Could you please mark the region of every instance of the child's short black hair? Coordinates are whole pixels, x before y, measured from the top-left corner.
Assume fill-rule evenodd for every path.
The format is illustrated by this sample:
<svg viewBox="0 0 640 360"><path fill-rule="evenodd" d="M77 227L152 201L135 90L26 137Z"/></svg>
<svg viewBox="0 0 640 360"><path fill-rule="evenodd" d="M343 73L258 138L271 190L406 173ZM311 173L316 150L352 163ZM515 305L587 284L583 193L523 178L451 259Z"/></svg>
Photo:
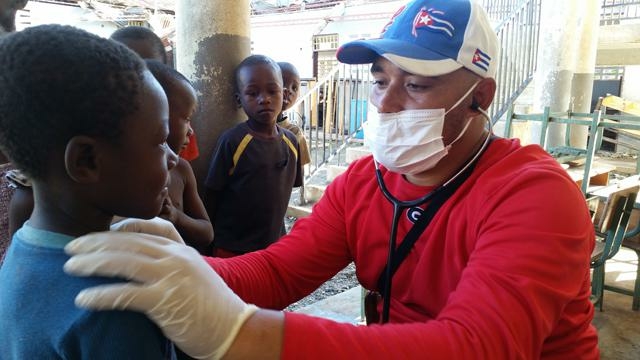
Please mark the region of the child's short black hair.
<svg viewBox="0 0 640 360"><path fill-rule="evenodd" d="M239 81L239 77L240 71L244 68L257 65L268 65L272 67L277 73L279 78L282 78L280 67L273 59L267 56L263 55L250 55L241 62L236 68L234 73L235 85L235 91L238 92L240 87Z"/></svg>
<svg viewBox="0 0 640 360"><path fill-rule="evenodd" d="M146 27L136 26L128 26L116 30L110 37L110 39L125 43L129 40L135 40L150 41L155 49L161 57L163 63L167 64L167 56L165 48L161 38L150 29Z"/></svg>
<svg viewBox="0 0 640 360"><path fill-rule="evenodd" d="M182 74L178 71L160 61L151 59L145 59L146 66L160 84L164 90L167 96L169 96L168 92L171 87L170 85L172 81L183 81L187 83L193 87L190 81Z"/></svg>
<svg viewBox="0 0 640 360"><path fill-rule="evenodd" d="M288 62L279 62L276 64L278 64L281 70L281 72L285 72L286 71L296 75L296 77L300 78L300 76L296 67L292 64Z"/></svg>
<svg viewBox="0 0 640 360"><path fill-rule="evenodd" d="M51 151L64 147L71 138L78 135L85 135L117 140L122 131L124 118L137 111L145 66L141 59L133 52L123 45L70 26L42 25L11 34L0 38L0 148L17 166L33 179L41 179L46 176L46 162Z"/></svg>

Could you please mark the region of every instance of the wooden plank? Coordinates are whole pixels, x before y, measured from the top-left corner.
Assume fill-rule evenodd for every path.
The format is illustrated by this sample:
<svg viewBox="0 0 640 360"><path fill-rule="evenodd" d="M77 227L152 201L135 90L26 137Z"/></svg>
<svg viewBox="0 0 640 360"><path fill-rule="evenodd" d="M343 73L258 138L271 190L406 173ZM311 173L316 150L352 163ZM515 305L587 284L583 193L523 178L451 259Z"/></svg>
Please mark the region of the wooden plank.
<svg viewBox="0 0 640 360"><path fill-rule="evenodd" d="M636 180L636 185L628 185L624 187L619 187L610 193L605 202L604 209L602 217L599 222L599 232L606 232L613 224L611 224L611 218L614 214L616 204L620 197L627 196L632 193L637 193L640 187Z"/></svg>
<svg viewBox="0 0 640 360"><path fill-rule="evenodd" d="M635 175L623 179L617 183L609 185L610 186L603 187L592 192L591 193L592 196L597 196L601 198L607 198L612 193L621 189L628 188L640 185L640 175Z"/></svg>
<svg viewBox="0 0 640 360"><path fill-rule="evenodd" d="M590 185L608 185L609 183L609 176L610 172L608 171L590 177Z"/></svg>
<svg viewBox="0 0 640 360"><path fill-rule="evenodd" d="M606 164L598 164L594 163L589 174L590 180L590 184L595 185L607 185L609 178L609 174L616 169L615 166L610 165ZM582 185L582 181L584 177L584 166L577 166L579 167L568 168L567 171L571 177L577 184Z"/></svg>
<svg viewBox="0 0 640 360"><path fill-rule="evenodd" d="M602 105L629 114L640 116L640 103L624 99L613 95L610 95L605 97L602 101Z"/></svg>

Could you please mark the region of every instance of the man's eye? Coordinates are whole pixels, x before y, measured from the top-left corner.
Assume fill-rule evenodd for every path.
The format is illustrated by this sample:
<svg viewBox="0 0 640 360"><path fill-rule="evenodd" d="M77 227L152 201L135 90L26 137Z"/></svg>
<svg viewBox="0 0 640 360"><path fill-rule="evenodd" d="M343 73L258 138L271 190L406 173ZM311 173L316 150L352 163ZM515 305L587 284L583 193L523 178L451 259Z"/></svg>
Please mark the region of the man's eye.
<svg viewBox="0 0 640 360"><path fill-rule="evenodd" d="M408 85L407 83L407 87L411 89L421 90L427 88L426 86L418 84L413 83L409 83Z"/></svg>

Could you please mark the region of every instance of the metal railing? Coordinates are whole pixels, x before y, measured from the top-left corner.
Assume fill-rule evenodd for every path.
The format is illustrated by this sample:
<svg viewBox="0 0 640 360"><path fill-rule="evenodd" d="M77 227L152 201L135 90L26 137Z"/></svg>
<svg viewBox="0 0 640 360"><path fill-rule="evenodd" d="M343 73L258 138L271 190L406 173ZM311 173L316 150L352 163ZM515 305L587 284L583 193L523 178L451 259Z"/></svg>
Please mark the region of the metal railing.
<svg viewBox="0 0 640 360"><path fill-rule="evenodd" d="M489 113L494 123L500 119L508 110L510 105L524 90L532 80L536 69L540 24L540 0L509 1L503 0L485 0L482 4L486 7L490 17L495 18L499 15L504 15L505 11L499 7L504 6L509 10L508 15L504 16L496 28L501 50L499 66L496 75L497 91Z"/></svg>
<svg viewBox="0 0 640 360"><path fill-rule="evenodd" d="M515 11L522 6L521 1L507 0L482 0L481 2L482 6L486 11L490 21L495 22L501 22L508 17Z"/></svg>
<svg viewBox="0 0 640 360"><path fill-rule="evenodd" d="M619 24L623 21L629 20L640 19L640 1L636 0L603 0L602 5L602 9L600 19L600 25L612 25Z"/></svg>
<svg viewBox="0 0 640 360"><path fill-rule="evenodd" d="M340 64L327 75L320 80L286 112L288 118L302 128L309 146L311 162L305 172L305 180L309 179L324 165L328 163L339 165L345 165L345 154L344 150L350 141L362 138L362 123L366 120L367 108L371 79L368 65L352 65Z"/></svg>

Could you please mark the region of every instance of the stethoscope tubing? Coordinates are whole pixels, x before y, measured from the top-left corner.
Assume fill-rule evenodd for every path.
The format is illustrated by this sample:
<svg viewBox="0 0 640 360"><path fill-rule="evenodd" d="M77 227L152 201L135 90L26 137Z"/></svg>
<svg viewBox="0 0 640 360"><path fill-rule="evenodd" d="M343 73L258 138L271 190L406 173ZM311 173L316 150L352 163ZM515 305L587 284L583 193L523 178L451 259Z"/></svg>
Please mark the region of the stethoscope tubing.
<svg viewBox="0 0 640 360"><path fill-rule="evenodd" d="M407 209L424 204L449 185L453 181L457 178L470 166L475 162L484 151L489 144L492 134L493 125L489 116L482 108L476 109L488 120L489 126L489 131L487 136L482 145L473 157L457 172L448 180L438 187L425 195L417 199L406 201L398 200L387 188L380 170L378 162L374 159L375 173L378 186L384 196L393 206L393 218L391 226L389 241L389 247L386 266L384 287L382 295L383 301L382 315L381 319L383 324L388 322L389 316L391 296L390 297L393 274L392 264L396 249L397 228L402 212Z"/></svg>

